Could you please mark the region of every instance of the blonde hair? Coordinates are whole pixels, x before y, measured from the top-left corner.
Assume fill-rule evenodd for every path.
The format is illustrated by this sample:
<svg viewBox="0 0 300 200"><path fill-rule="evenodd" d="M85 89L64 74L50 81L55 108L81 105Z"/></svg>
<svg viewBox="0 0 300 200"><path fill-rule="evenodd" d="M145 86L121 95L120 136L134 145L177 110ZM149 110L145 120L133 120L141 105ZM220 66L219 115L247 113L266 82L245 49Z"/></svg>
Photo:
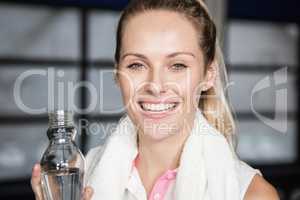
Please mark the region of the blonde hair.
<svg viewBox="0 0 300 200"><path fill-rule="evenodd" d="M231 106L228 99L227 90L229 86L229 82L228 80L227 73L223 57L219 44L217 44L216 50L215 61L218 67L217 74L214 86L206 91L202 92L198 107L202 112L209 123L210 124L215 127L218 131L224 135L231 147L235 152L237 144L236 127L235 118L233 114Z"/></svg>
<svg viewBox="0 0 300 200"><path fill-rule="evenodd" d="M230 86L227 74L226 66L224 60L223 54L217 37L216 36L215 53L214 60L217 65L217 74L214 86L206 91L203 91L201 95L202 97L199 102L199 108L203 113L209 123L213 126L221 133L225 136L233 151L236 151L237 144L236 125L234 113L232 110L232 107L230 103L227 91L229 86ZM209 11L209 10L204 1L200 0L197 0L200 4L205 10L208 14L211 20L213 21L212 16Z"/></svg>

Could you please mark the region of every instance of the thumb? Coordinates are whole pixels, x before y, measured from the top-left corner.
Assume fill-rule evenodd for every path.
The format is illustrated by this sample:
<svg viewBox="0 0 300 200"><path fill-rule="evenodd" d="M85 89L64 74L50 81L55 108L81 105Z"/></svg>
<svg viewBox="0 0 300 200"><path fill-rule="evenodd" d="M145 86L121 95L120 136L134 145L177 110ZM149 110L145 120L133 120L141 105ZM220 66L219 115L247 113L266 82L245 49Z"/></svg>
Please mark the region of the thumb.
<svg viewBox="0 0 300 200"><path fill-rule="evenodd" d="M41 183L41 169L39 164L35 164L32 171L31 184L32 189L35 195L36 200L41 200L43 199Z"/></svg>
<svg viewBox="0 0 300 200"><path fill-rule="evenodd" d="M86 188L85 186L84 193L83 197L84 195L83 199L86 200L91 200L92 197L94 192L92 187L88 186Z"/></svg>

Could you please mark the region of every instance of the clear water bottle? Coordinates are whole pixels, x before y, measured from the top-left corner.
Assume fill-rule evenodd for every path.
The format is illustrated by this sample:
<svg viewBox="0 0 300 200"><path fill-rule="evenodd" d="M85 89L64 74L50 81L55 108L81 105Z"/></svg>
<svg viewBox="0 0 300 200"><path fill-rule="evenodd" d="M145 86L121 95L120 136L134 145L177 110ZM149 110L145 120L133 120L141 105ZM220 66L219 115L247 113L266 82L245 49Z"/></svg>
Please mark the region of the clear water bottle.
<svg viewBox="0 0 300 200"><path fill-rule="evenodd" d="M73 140L75 136L76 132L73 122L73 117L72 112L60 110L54 112L49 114L49 127L47 133L50 142L48 147L44 153L41 160L42 176L42 185L44 197L45 200L80 200L83 191L84 169L84 158L78 147L76 145Z"/></svg>

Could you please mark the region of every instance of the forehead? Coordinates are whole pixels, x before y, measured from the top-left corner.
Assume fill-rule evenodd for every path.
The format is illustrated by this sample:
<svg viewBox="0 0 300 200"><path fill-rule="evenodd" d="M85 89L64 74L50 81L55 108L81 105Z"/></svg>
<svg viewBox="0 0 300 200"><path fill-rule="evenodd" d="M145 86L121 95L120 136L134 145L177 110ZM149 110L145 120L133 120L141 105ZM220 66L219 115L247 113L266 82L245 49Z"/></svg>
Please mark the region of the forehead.
<svg viewBox="0 0 300 200"><path fill-rule="evenodd" d="M176 51L199 51L197 31L194 27L191 22L182 15L175 12L162 10L156 10L154 11L147 11L139 14L129 19L129 20L124 28L122 44L122 52L131 51L136 51L138 52L145 51L145 53L149 53L153 52L160 53L168 53Z"/></svg>

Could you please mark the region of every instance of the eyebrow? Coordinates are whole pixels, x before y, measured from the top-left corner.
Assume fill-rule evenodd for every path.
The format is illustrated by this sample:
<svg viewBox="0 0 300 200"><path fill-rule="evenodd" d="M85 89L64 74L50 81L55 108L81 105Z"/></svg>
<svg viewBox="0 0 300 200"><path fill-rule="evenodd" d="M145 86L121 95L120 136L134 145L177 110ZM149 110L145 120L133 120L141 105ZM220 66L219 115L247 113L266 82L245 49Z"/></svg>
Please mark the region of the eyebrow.
<svg viewBox="0 0 300 200"><path fill-rule="evenodd" d="M166 56L169 58L172 58L177 56L180 55L186 55L191 56L195 58L196 57L193 53L189 52L176 52L172 53ZM138 57L145 60L148 58L145 55L137 53L128 53L126 54L125 54L120 58L123 59L128 56L133 56Z"/></svg>

